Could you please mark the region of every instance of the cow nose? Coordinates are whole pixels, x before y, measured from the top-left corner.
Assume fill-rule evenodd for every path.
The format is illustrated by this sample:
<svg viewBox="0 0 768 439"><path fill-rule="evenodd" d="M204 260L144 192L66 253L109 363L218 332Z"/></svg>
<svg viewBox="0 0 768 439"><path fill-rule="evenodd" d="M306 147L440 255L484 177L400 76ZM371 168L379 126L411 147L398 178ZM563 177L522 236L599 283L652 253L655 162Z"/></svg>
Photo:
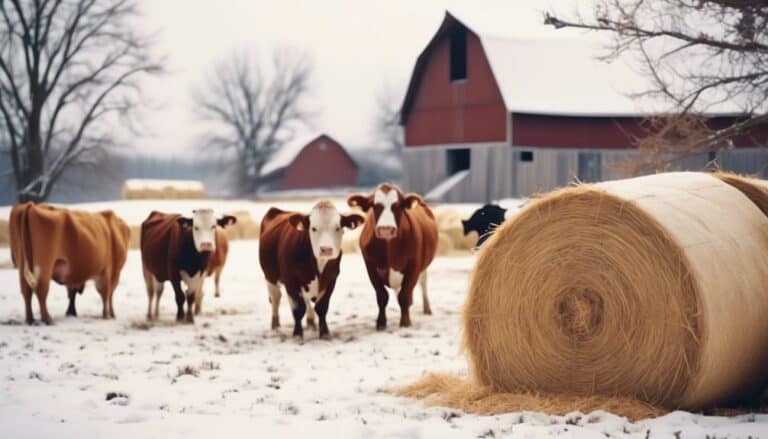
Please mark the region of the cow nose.
<svg viewBox="0 0 768 439"><path fill-rule="evenodd" d="M376 229L376 234L378 238L387 239L391 239L395 237L398 229L394 226L378 226Z"/></svg>
<svg viewBox="0 0 768 439"><path fill-rule="evenodd" d="M320 248L320 255L323 256L331 256L333 255L333 251L332 247L322 246Z"/></svg>
<svg viewBox="0 0 768 439"><path fill-rule="evenodd" d="M213 243L209 242L204 242L200 244L200 251L202 252L204 252L209 251L207 252L213 251Z"/></svg>

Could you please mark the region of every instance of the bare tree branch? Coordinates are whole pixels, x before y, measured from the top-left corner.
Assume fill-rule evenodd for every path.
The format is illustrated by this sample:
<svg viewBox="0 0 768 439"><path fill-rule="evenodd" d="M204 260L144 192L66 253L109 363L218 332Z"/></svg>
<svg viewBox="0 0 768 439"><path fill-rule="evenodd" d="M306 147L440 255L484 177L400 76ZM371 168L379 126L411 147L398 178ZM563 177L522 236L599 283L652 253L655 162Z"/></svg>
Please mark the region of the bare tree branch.
<svg viewBox="0 0 768 439"><path fill-rule="evenodd" d="M278 148L291 139L294 130L310 121L312 115L304 109L304 100L311 87L312 63L307 55L287 49L278 49L273 53L269 79L262 73L264 69L258 59L236 54L216 66L212 74L202 89L194 91L193 96L199 118L211 124L213 132L202 139L203 147L224 150L234 150L240 169L239 186L244 194L257 192L261 175L261 169Z"/></svg>
<svg viewBox="0 0 768 439"><path fill-rule="evenodd" d="M627 52L638 53L650 87L634 97L661 98L673 105L674 111L665 115L653 115L643 124L646 129L644 135L634 137L635 146L640 150L639 169L662 169L682 158L733 147L735 139L745 139L766 127L768 110L768 2L755 0L596 0L591 17L576 16L569 18L550 12L545 14L544 23L559 28L572 28L604 32L611 37L611 46L602 58L613 59ZM727 127L713 127L710 115L727 113L732 117ZM768 139L759 139L754 144L765 145Z"/></svg>
<svg viewBox="0 0 768 439"><path fill-rule="evenodd" d="M89 161L97 149L114 144L114 130L108 127L119 118L130 115L140 102L140 95L135 76L160 72L160 63L150 55L151 41L133 30L138 15L137 0L0 0L0 121L7 133L19 200L41 201L47 198L59 178L69 166Z"/></svg>

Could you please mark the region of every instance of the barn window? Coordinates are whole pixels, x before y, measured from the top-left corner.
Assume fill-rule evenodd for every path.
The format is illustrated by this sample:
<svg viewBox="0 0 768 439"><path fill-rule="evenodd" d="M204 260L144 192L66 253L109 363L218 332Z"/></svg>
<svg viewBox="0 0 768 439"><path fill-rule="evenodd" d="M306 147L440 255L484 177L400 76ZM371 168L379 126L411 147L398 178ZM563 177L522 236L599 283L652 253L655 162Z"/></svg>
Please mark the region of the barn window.
<svg viewBox="0 0 768 439"><path fill-rule="evenodd" d="M453 149L447 151L446 162L446 173L450 176L460 171L470 169L470 149Z"/></svg>
<svg viewBox="0 0 768 439"><path fill-rule="evenodd" d="M467 76L467 39L466 30L462 28L455 30L450 37L450 81L466 80Z"/></svg>
<svg viewBox="0 0 768 439"><path fill-rule="evenodd" d="M519 158L520 162L533 162L534 160L534 156L533 151L521 151L520 154Z"/></svg>

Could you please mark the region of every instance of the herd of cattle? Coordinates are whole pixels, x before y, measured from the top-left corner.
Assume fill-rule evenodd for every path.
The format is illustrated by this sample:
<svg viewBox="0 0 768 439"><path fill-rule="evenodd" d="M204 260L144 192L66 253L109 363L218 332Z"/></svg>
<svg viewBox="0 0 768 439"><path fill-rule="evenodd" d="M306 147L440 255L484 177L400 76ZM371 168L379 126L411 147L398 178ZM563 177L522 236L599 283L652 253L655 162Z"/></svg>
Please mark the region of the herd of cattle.
<svg viewBox="0 0 768 439"><path fill-rule="evenodd" d="M405 194L395 185L384 183L368 194L354 194L347 199L348 204L362 212L341 214L330 201L319 201L308 214L271 208L262 219L259 244L259 257L272 307L272 329L280 327L278 312L283 287L290 303L294 320L293 336L303 337L302 322L306 314L306 327L318 329L320 338L329 338L326 316L340 267L342 233L364 224L360 237L360 247L371 283L375 291L379 311L376 323L377 331L387 328L386 309L389 298L387 287L395 293L401 310L400 327L411 326L410 310L415 286L420 283L425 314L431 314L427 291L426 269L435 256L438 238L437 224L431 210L418 194ZM13 264L18 270L27 323L33 323L32 296L37 296L41 320L47 324L53 323L45 303L51 280L67 287L69 299L67 315L76 316L75 297L82 292L86 281L93 280L103 302L102 318L114 318L113 296L126 260L130 228L111 211L93 213L63 209L41 204L24 203L13 206L10 217L11 255ZM141 258L148 299L147 319L158 319L159 302L166 280L172 285L177 306L177 320L191 322L201 309L203 279L214 275L216 296L219 297L219 279L227 257L228 243L222 229L236 223L235 217L227 215L217 218L211 209L194 210L192 218L153 211L141 225ZM463 223L465 235L474 230L480 234L480 244L504 218L504 211L497 206L486 205ZM319 329L315 322L315 313L319 319Z"/></svg>

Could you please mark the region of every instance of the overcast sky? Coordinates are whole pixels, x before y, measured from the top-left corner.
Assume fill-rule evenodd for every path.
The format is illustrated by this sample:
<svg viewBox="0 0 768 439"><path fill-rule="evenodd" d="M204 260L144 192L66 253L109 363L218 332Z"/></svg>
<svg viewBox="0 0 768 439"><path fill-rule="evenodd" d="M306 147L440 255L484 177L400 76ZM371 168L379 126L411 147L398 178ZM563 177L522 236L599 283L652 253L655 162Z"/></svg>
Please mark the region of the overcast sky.
<svg viewBox="0 0 768 439"><path fill-rule="evenodd" d="M190 91L202 82L216 62L237 51L250 51L268 55L275 46L290 46L306 50L314 59L314 90L310 98L311 107L317 114L314 128L332 135L350 147L366 146L373 141L372 128L377 93L383 87L400 90L405 87L416 58L438 27L446 10L503 36L551 36L555 31L541 24L543 11L549 9L571 11L573 2L565 0L489 0L482 1L414 0L367 1L357 0L284 0L278 1L246 0L142 0L146 29L158 32L156 50L167 57L168 75L146 82L144 90L159 108L146 113L145 121L152 135L138 141L140 149L158 152L181 152L193 146L199 130L190 98Z"/></svg>

